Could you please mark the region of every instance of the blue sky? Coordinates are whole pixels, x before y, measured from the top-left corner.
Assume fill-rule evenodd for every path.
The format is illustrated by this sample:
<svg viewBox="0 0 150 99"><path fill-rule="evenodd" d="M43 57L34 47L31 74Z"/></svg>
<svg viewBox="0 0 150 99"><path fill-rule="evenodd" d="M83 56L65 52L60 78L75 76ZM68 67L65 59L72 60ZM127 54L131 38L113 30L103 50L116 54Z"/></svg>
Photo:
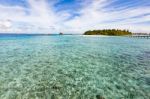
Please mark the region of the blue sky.
<svg viewBox="0 0 150 99"><path fill-rule="evenodd" d="M0 0L0 14L1 12L0 21L0 32L3 33L56 33L60 32L71 33L82 33L86 31L86 30L101 29L111 29L115 28L120 29L127 29L133 32L150 32L150 4L149 0Z"/></svg>

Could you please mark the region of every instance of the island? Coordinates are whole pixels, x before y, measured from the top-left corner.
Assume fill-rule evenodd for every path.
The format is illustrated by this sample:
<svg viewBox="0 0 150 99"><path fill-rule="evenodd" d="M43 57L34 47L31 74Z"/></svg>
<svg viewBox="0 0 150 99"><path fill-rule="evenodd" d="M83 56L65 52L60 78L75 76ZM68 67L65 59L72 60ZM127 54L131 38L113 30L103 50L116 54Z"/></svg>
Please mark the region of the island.
<svg viewBox="0 0 150 99"><path fill-rule="evenodd" d="M127 30L111 29L106 29L102 30L93 30L87 31L83 34L86 35L102 35L115 36L121 36L128 35L132 35L132 32L131 32Z"/></svg>
<svg viewBox="0 0 150 99"><path fill-rule="evenodd" d="M61 33L60 31L59 35L63 35L62 31Z"/></svg>

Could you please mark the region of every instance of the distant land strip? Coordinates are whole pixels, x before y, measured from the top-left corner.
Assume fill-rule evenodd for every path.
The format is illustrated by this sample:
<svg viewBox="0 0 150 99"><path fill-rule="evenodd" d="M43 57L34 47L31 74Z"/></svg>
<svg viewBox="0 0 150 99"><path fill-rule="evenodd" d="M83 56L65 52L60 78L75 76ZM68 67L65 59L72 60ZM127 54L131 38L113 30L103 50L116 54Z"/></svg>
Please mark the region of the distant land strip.
<svg viewBox="0 0 150 99"><path fill-rule="evenodd" d="M128 31L130 30L126 30L112 29L106 29L102 30L90 30L85 32L84 35L103 35L116 36L121 36L128 35L132 35L132 32Z"/></svg>

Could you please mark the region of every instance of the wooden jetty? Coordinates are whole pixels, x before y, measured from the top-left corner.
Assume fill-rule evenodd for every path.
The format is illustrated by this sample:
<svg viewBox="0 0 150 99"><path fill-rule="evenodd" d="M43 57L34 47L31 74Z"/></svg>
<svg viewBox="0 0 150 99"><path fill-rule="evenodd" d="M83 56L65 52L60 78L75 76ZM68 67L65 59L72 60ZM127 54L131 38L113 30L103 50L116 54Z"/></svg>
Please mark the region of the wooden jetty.
<svg viewBox="0 0 150 99"><path fill-rule="evenodd" d="M134 33L129 37L140 38L150 38L150 32L149 34L145 33Z"/></svg>

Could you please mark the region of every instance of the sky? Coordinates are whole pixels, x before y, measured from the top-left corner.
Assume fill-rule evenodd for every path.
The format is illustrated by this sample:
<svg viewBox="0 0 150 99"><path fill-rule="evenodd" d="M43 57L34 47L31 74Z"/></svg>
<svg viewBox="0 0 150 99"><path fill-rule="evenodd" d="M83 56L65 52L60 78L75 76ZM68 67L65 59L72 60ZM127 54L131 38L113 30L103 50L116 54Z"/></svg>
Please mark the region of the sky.
<svg viewBox="0 0 150 99"><path fill-rule="evenodd" d="M150 0L0 0L0 33L58 33L60 32L72 34L79 34L83 33L88 30L103 29L125 29L138 33L140 32L145 33L150 33Z"/></svg>

